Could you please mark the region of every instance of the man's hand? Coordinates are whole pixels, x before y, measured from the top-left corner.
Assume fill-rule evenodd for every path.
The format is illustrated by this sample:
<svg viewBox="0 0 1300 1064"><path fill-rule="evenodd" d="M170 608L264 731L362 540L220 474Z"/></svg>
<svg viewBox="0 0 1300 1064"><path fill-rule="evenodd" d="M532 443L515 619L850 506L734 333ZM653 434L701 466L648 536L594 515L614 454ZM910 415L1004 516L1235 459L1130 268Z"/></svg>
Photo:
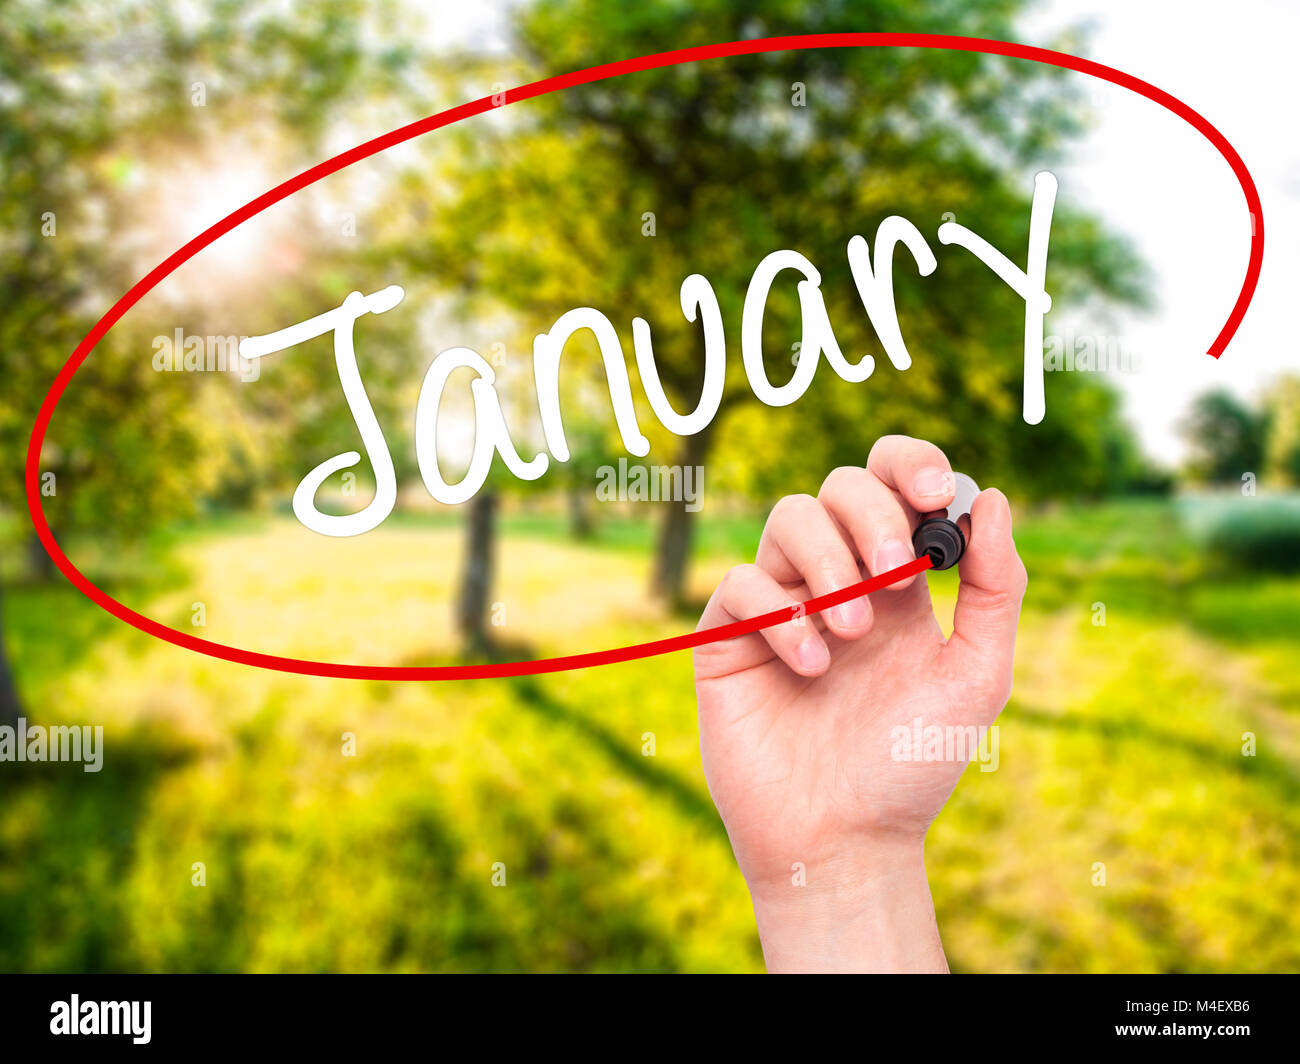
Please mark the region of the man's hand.
<svg viewBox="0 0 1300 1064"><path fill-rule="evenodd" d="M966 762L894 760L891 733L896 727L991 725L1009 697L1015 637L1027 575L1013 543L1009 507L1000 491L986 490L972 507L952 638L945 640L934 615L926 580L915 576L865 598L732 640L699 647L694 654L703 762L708 784L752 894L769 969L945 970L922 858L924 835L963 772ZM943 452L928 442L892 435L875 443L865 468L839 467L827 477L817 497L787 496L772 509L754 563L732 569L713 594L698 627L710 628L787 607L897 567L914 558L910 536L924 513L944 509L953 498L952 470Z"/></svg>

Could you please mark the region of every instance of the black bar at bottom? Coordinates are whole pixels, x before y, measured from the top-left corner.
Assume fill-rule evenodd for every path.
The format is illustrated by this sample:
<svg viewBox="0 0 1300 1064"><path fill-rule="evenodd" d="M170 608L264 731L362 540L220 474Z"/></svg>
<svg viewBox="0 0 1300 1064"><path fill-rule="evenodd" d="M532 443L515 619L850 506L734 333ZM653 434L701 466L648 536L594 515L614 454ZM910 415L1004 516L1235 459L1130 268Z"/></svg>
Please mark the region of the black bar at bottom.
<svg viewBox="0 0 1300 1064"><path fill-rule="evenodd" d="M942 1046L1044 1049L1132 1046L1137 1051L1196 1047L1249 1053L1282 1048L1295 1026L1297 984L1290 976L871 976L836 979L750 978L722 988L713 977L605 977L283 975L0 975L0 1028L6 1053L16 1048L173 1052L258 1049L329 1050L410 1046L413 1040L436 1052L478 1045L485 1054L510 1046L598 1051L606 1057L626 1051L680 1055L715 1045L734 1049L758 1038L770 1052L782 1042L811 1053L839 1055L846 1039L860 1050L899 1053L901 1039L929 1057Z"/></svg>

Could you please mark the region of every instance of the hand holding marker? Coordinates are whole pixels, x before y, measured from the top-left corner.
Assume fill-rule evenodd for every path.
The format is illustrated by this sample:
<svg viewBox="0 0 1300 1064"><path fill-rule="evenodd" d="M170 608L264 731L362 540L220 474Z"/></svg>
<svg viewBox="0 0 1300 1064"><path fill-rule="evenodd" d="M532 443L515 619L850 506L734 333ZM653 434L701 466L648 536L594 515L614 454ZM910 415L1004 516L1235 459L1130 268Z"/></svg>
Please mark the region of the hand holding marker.
<svg viewBox="0 0 1300 1064"><path fill-rule="evenodd" d="M767 967L774 971L946 971L926 876L924 838L973 756L984 770L996 770L996 718L1010 696L1015 642L1027 574L1014 546L1011 511L1005 495L954 471L943 452L929 441L896 435L876 441L865 466L833 469L816 493L787 496L773 506L752 564L737 566L720 582L701 618L701 629L789 609L792 620L693 648L702 758L707 783L750 891ZM949 634L936 616L928 581L918 573L814 615L797 610L798 604L894 571L914 553L937 569L962 568Z"/></svg>

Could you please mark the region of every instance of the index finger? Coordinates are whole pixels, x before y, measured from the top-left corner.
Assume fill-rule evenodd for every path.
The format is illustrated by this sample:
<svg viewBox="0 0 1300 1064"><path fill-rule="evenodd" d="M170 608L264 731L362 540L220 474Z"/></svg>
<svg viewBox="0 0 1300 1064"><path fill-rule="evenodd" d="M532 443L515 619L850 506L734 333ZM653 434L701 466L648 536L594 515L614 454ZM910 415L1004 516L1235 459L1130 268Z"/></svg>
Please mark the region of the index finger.
<svg viewBox="0 0 1300 1064"><path fill-rule="evenodd" d="M873 445L867 461L867 468L888 487L895 491L919 514L945 509L955 496L955 483L951 466L943 452L931 442L900 435L883 436Z"/></svg>

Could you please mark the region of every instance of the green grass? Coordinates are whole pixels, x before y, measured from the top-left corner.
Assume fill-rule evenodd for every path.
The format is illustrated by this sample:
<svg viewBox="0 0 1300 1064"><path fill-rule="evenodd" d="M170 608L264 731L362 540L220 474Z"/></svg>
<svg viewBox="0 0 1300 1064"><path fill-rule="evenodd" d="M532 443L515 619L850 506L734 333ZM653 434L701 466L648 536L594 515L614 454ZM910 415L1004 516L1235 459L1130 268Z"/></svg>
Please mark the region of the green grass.
<svg viewBox="0 0 1300 1064"><path fill-rule="evenodd" d="M105 769L95 776L68 765L4 767L0 830L0 970L755 970L762 966L748 900L700 772L689 655L509 682L390 684L319 680L253 670L182 652L116 623L63 584L11 588L5 614L29 715L37 721L105 724ZM1019 644L1016 692L1001 720L999 771L969 771L930 834L927 859L946 948L957 971L1293 970L1300 965L1300 681L1300 578L1218 572L1164 502L1060 510L1019 519L1016 532L1032 578ZM404 520L352 542L323 544L285 520L235 522L173 534L153 545L161 578L144 579L140 562L103 555L95 562L125 602L182 628L203 601L209 638L280 652L402 663L445 661L453 648L448 615L462 533L458 521ZM643 596L653 529L638 518L606 519L593 543L572 544L555 518L522 512L506 519L499 580L507 639L540 655L640 641L690 628L694 619L662 615ZM756 520L704 518L696 594L757 543ZM951 611L952 574L932 577L941 612ZM341 756L344 732L356 735L357 757ZM1243 733L1254 733L1257 756L1242 757ZM195 862L205 865L206 886L192 886ZM505 864L505 886L492 885L495 863Z"/></svg>

